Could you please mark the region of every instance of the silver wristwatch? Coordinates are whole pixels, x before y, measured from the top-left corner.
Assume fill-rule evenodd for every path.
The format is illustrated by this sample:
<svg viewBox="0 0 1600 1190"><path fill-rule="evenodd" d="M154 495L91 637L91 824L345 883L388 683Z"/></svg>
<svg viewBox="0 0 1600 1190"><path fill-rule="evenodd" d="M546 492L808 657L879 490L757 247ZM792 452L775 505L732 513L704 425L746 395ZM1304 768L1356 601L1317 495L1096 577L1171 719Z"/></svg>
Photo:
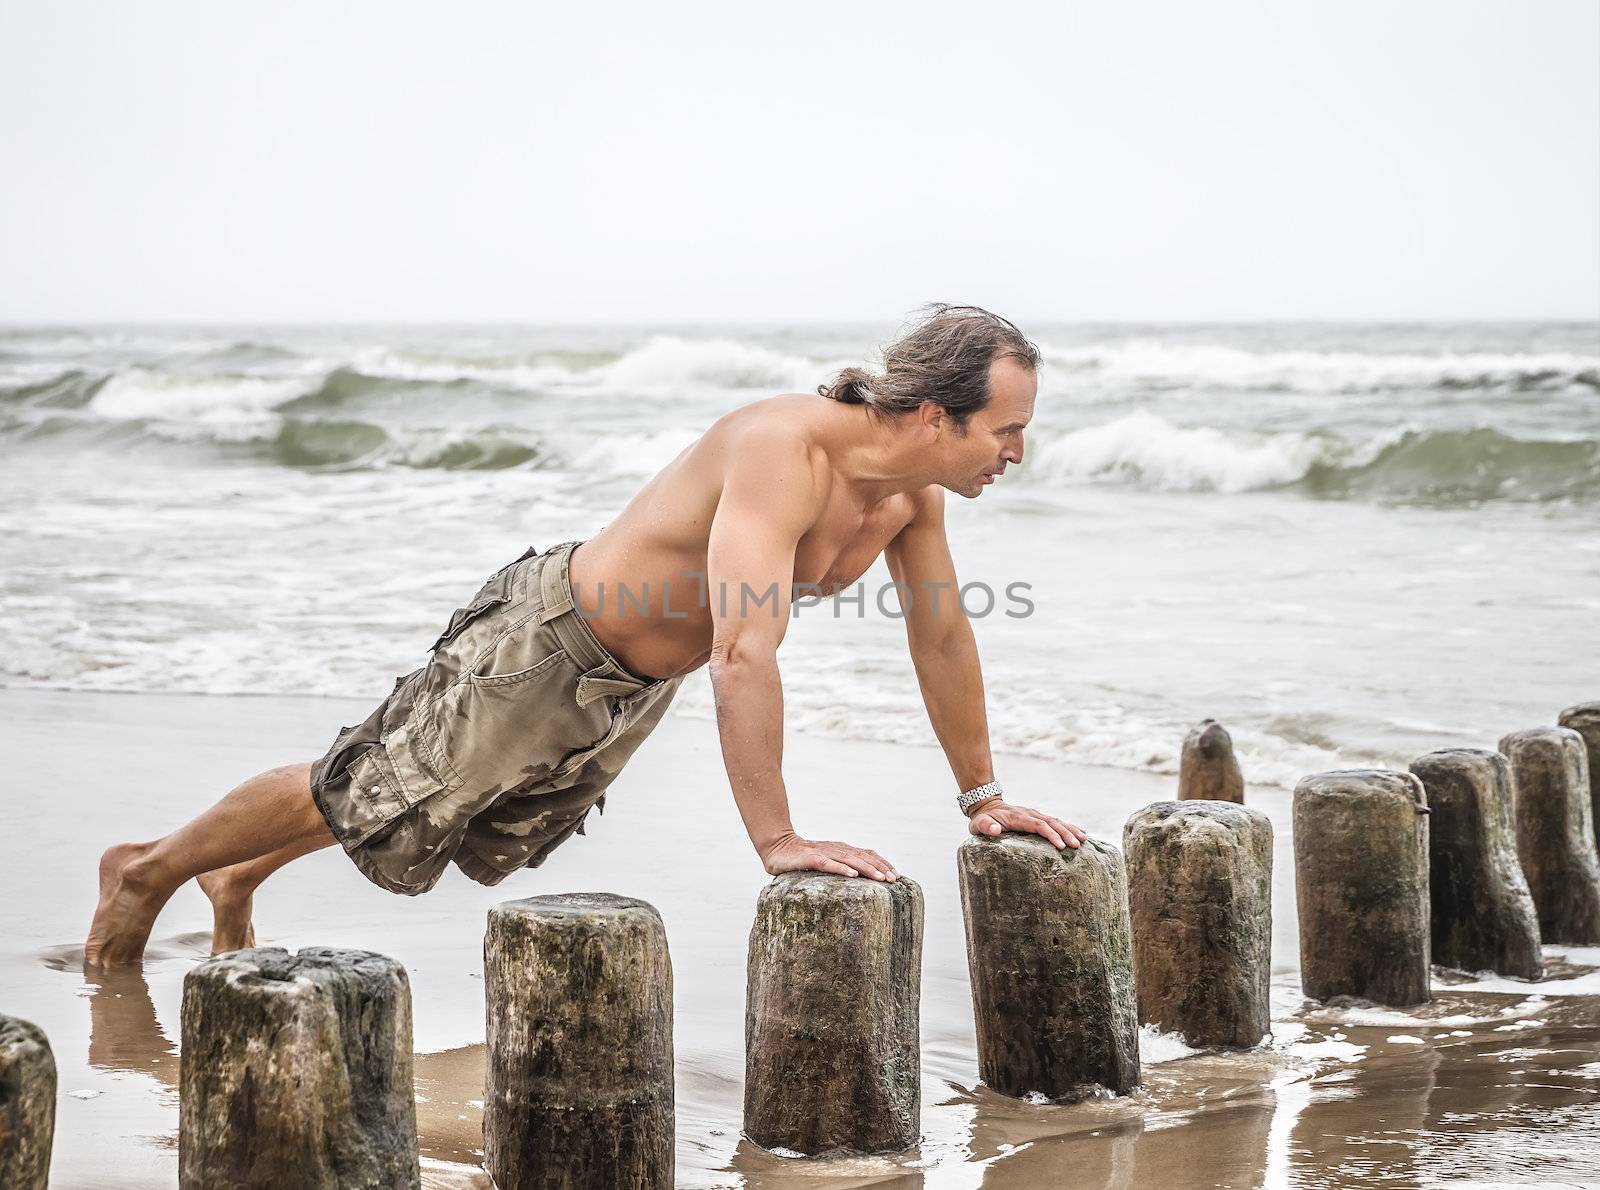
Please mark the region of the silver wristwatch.
<svg viewBox="0 0 1600 1190"><path fill-rule="evenodd" d="M958 806L963 814L970 816L971 809L977 804L991 797L1002 796L1003 792L1001 785L996 781L989 781L979 786L961 793L957 797Z"/></svg>

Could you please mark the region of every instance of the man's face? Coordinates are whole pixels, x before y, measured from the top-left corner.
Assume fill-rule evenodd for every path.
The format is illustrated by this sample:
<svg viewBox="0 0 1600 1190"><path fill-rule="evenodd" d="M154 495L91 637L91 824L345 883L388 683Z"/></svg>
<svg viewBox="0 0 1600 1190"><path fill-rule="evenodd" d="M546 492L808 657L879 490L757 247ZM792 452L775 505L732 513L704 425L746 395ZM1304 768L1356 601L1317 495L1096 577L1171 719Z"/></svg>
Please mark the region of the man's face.
<svg viewBox="0 0 1600 1190"><path fill-rule="evenodd" d="M950 433L946 436L950 479L942 485L963 496L974 498L991 485L1009 464L1021 462L1023 455L1023 430L1031 419L1037 392L1037 378L1033 371L1014 359L1000 358L991 365L989 376L990 399L987 405L968 419L964 436L955 431L954 422L947 422Z"/></svg>

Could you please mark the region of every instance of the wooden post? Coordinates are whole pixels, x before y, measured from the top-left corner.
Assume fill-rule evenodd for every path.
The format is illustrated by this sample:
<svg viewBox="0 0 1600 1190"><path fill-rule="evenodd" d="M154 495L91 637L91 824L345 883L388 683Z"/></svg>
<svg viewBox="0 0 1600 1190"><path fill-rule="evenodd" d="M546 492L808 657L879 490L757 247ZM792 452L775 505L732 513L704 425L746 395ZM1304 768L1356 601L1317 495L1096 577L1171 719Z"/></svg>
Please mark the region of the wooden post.
<svg viewBox="0 0 1600 1190"><path fill-rule="evenodd" d="M663 922L656 908L641 900L600 892L535 896L491 908L483 950L487 1009L487 1067L484 1120L485 1165L500 1190L636 1188L671 1190L675 1169L675 1105L672 1020L672 970Z"/></svg>
<svg viewBox="0 0 1600 1190"><path fill-rule="evenodd" d="M1182 1036L1190 1046L1247 1048L1256 1045L1270 1032L1271 904L1273 833L1269 819L1260 812L1218 801L1165 801L1137 811L1126 823L1123 836L1128 872L1133 962L1139 1021Z"/></svg>
<svg viewBox="0 0 1600 1190"><path fill-rule="evenodd" d="M1236 803L1244 803L1244 781L1233 750L1231 736L1220 723L1208 717L1190 731L1183 742L1180 759L1179 800L1217 800Z"/></svg>
<svg viewBox="0 0 1600 1190"><path fill-rule="evenodd" d="M57 1078L52 1052L46 1036L37 1026L21 1019L0 1015L0 1186L10 1190L46 1190L53 1143Z"/></svg>
<svg viewBox="0 0 1600 1190"><path fill-rule="evenodd" d="M1590 702L1570 707L1561 712L1558 718L1559 725L1577 732L1584 739L1587 762L1591 803L1591 817L1596 835L1600 837L1600 702Z"/></svg>
<svg viewBox="0 0 1600 1190"><path fill-rule="evenodd" d="M1415 774L1379 770L1350 770L1311 775L1299 781L1294 794L1293 823L1302 982L1306 996L1320 1001L1348 995L1398 1007L1430 1000L1429 834L1425 790Z"/></svg>
<svg viewBox="0 0 1600 1190"><path fill-rule="evenodd" d="M1037 834L1008 832L996 837L970 837L959 849L958 861L982 1080L996 1091L1014 1097L1036 1092L1054 1102L1073 1102L1104 1088L1118 1095L1133 1091L1140 1079L1126 875L1120 851L1095 839L1059 851Z"/></svg>
<svg viewBox="0 0 1600 1190"><path fill-rule="evenodd" d="M1414 759L1409 769L1423 782L1429 807L1429 883L1432 961L1467 971L1487 970L1534 980L1543 973L1538 917L1517 853L1509 765L1501 754L1478 749L1444 749Z"/></svg>
<svg viewBox="0 0 1600 1190"><path fill-rule="evenodd" d="M1515 799L1518 853L1537 911L1542 938L1546 943L1589 944L1600 942L1600 857L1597 852L1584 739L1575 731L1561 726L1513 732L1502 739L1498 747L1510 762Z"/></svg>
<svg viewBox="0 0 1600 1190"><path fill-rule="evenodd" d="M745 1136L762 1147L804 1154L898 1152L917 1144L920 1134L920 977L924 899L918 883L904 877L893 883L812 872L785 872L774 878L760 893L749 941L745 1037L746 1059L743 1116Z"/></svg>
<svg viewBox="0 0 1600 1190"><path fill-rule="evenodd" d="M179 1183L184 1190L233 1190L240 1187L285 1188L420 1187L415 1115L410 992L404 968L391 958L363 951L305 947L296 956L275 947L227 952L195 967L185 978L181 1016Z"/></svg>

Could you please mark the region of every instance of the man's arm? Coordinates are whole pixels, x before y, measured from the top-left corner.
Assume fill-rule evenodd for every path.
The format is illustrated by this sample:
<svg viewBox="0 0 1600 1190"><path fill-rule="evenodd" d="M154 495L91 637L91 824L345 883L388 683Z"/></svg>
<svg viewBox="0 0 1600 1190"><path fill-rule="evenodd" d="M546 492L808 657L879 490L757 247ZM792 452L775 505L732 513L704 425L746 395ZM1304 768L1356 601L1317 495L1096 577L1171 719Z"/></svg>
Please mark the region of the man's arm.
<svg viewBox="0 0 1600 1190"><path fill-rule="evenodd" d="M723 756L734 796L751 839L767 871L810 870L894 880L894 868L876 852L830 841L813 843L793 831L782 773L783 713L781 684L776 656L790 619L794 559L798 541L819 516L826 496L812 464L808 446L791 435L758 426L736 440L708 541L707 590L714 627L709 665Z"/></svg>
<svg viewBox="0 0 1600 1190"><path fill-rule="evenodd" d="M942 488L931 486L913 494L915 516L885 548L885 561L898 588L912 658L931 724L951 766L960 792L994 780L980 660L972 627L959 601L959 586L945 531ZM1008 804L997 796L977 803L969 812L973 833L992 834L1007 829L1036 832L1058 847L1075 846L1086 836L1082 829L1043 813Z"/></svg>

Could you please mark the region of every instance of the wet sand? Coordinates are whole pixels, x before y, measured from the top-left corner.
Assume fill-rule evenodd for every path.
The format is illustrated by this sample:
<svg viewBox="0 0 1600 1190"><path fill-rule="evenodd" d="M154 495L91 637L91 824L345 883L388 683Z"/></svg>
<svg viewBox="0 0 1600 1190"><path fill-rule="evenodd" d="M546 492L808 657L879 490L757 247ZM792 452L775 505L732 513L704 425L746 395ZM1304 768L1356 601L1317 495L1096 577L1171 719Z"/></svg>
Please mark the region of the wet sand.
<svg viewBox="0 0 1600 1190"><path fill-rule="evenodd" d="M1299 997L1287 790L1251 788L1250 798L1276 825L1273 1042L1247 1054L1195 1054L1170 1037L1144 1036L1145 1087L1133 1097L1062 1107L1005 1099L979 1085L953 855L966 830L952 805L949 773L938 750L789 735L785 761L797 830L875 847L924 886L927 913L922 1002L923 1144L898 1157L786 1161L739 1139L745 942L756 895L766 879L746 841L722 771L713 723L673 712L635 757L585 835L568 841L545 866L487 890L452 871L432 894L408 900L369 886L337 849L300 861L268 882L256 902L260 944L353 946L387 952L407 964L414 992L420 1127L428 1185L479 1186L483 1011L479 965L484 912L495 901L553 891L599 889L647 898L664 913L674 965L679 1186L835 1190L861 1186L1037 1190L1044 1187L1388 1187L1600 1184L1600 948L1546 948L1550 974L1538 984L1435 972L1436 1001L1419 1010L1314 1007ZM276 763L319 755L339 727L366 714L366 702L320 699L101 694L0 690L9 843L0 893L0 1010L35 1021L49 1033L60 1072L54 1187L170 1187L176 1172L178 1014L183 974L209 950L209 908L193 886L181 891L158 924L144 969L86 979L78 947L94 903L94 861L107 843L166 831L246 776ZM1174 793L1172 778L1005 756L996 765L1014 800L1050 809L1113 841L1133 808Z"/></svg>

